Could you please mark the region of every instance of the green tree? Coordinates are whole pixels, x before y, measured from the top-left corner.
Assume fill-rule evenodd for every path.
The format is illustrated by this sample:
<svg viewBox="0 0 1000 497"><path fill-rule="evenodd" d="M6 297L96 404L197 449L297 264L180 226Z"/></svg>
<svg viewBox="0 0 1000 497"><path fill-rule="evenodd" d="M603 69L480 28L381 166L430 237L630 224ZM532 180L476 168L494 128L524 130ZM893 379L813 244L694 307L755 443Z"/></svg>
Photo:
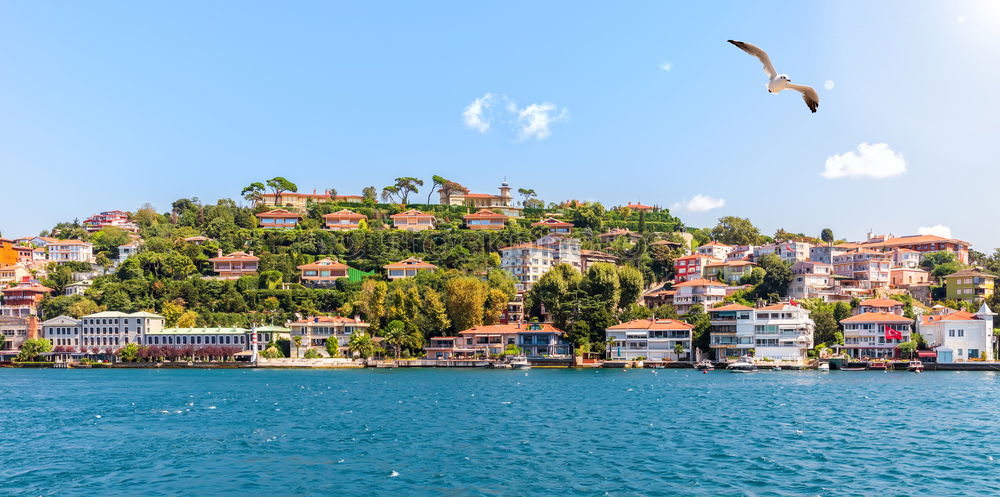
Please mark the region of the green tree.
<svg viewBox="0 0 1000 497"><path fill-rule="evenodd" d="M423 343L423 338L418 331L410 326L410 330L402 321L394 320L388 324L384 334L384 342L393 348L394 357L400 357L403 349L416 349L422 347Z"/></svg>
<svg viewBox="0 0 1000 497"><path fill-rule="evenodd" d="M536 190L523 188L519 188L517 193L523 197L522 206L527 206L529 202L532 198L537 197Z"/></svg>
<svg viewBox="0 0 1000 497"><path fill-rule="evenodd" d="M363 282L359 299L359 303L362 310L368 323L378 329L382 320L386 317L387 313L386 302L386 297L388 293L388 285L383 281L372 280L370 279Z"/></svg>
<svg viewBox="0 0 1000 497"><path fill-rule="evenodd" d="M522 349L515 344L511 343L506 346L504 350L503 355L508 356L518 356L522 355Z"/></svg>
<svg viewBox="0 0 1000 497"><path fill-rule="evenodd" d="M432 194L450 181L445 178L437 175L432 175L432 185L428 192L427 202L426 203L430 205Z"/></svg>
<svg viewBox="0 0 1000 497"><path fill-rule="evenodd" d="M292 342L295 348L295 355L298 356L298 351L302 344L303 338L301 335L294 335L296 336L292 336Z"/></svg>
<svg viewBox="0 0 1000 497"><path fill-rule="evenodd" d="M67 310L69 315L75 318L79 318L83 316L100 312L104 309L91 299L82 296L80 299L69 306Z"/></svg>
<svg viewBox="0 0 1000 497"><path fill-rule="evenodd" d="M622 309L626 308L631 304L638 302L644 287L644 282L642 274L639 270L631 266L623 266L618 269L618 274L620 293L619 304Z"/></svg>
<svg viewBox="0 0 1000 497"><path fill-rule="evenodd" d="M759 229L748 219L734 216L725 216L720 218L718 223L711 231L711 235L713 239L725 244L732 245L751 245L760 244L763 239Z"/></svg>
<svg viewBox="0 0 1000 497"><path fill-rule="evenodd" d="M917 343L912 340L906 342L900 343L897 347L901 353L906 355L907 358L912 358L914 352L917 348Z"/></svg>
<svg viewBox="0 0 1000 497"><path fill-rule="evenodd" d="M283 205L281 194L285 192L297 192L297 185L283 177L275 177L266 181L267 187L271 189L275 197L275 205Z"/></svg>
<svg viewBox="0 0 1000 497"><path fill-rule="evenodd" d="M757 259L758 267L765 271L763 281L757 286L756 293L758 297L765 297L771 294L775 294L782 296L787 295L787 289L793 278L790 265L775 254L767 254Z"/></svg>
<svg viewBox="0 0 1000 497"><path fill-rule="evenodd" d="M684 346L679 342L677 343L676 343L673 350L674 350L677 362L681 360L680 357L684 352Z"/></svg>
<svg viewBox="0 0 1000 497"><path fill-rule="evenodd" d="M347 347L351 353L366 359L372 356L375 352L376 346L374 341L368 333L360 331L352 333Z"/></svg>
<svg viewBox="0 0 1000 497"><path fill-rule="evenodd" d="M377 189L373 186L369 186L362 189L363 202L367 205L374 205L377 201Z"/></svg>
<svg viewBox="0 0 1000 497"><path fill-rule="evenodd" d="M178 318L176 323L176 327L181 328L193 328L197 326L197 320L199 316L197 312L193 310L187 310L182 313Z"/></svg>
<svg viewBox="0 0 1000 497"><path fill-rule="evenodd" d="M829 228L825 228L821 231L820 238L824 243L831 243L835 240L832 230Z"/></svg>
<svg viewBox="0 0 1000 497"><path fill-rule="evenodd" d="M255 205L259 204L262 200L265 189L265 185L259 182L254 182L241 190L241 196L249 202Z"/></svg>
<svg viewBox="0 0 1000 497"><path fill-rule="evenodd" d="M424 184L423 180L412 177L398 177L393 184L382 189L382 200L389 201L395 200L398 204L407 204L410 193L418 193L418 187Z"/></svg>
<svg viewBox="0 0 1000 497"><path fill-rule="evenodd" d="M138 344L134 343L129 343L117 351L117 354L120 360L126 362L137 362L139 355L139 348Z"/></svg>
<svg viewBox="0 0 1000 497"><path fill-rule="evenodd" d="M282 358L285 356L280 349L275 343L271 343L265 350L260 353L261 356L267 359L273 359Z"/></svg>
<svg viewBox="0 0 1000 497"><path fill-rule="evenodd" d="M810 316L813 320L815 324L814 337L814 343L820 343L831 344L838 343L838 335L840 332L840 327L834 316L832 306L825 305L821 308L812 310Z"/></svg>
<svg viewBox="0 0 1000 497"><path fill-rule="evenodd" d="M325 342L325 348L330 358L331 357L340 357L340 350L339 339L334 336L330 336Z"/></svg>
<svg viewBox="0 0 1000 497"><path fill-rule="evenodd" d="M22 343L18 353L15 358L16 361L21 362L39 361L39 356L44 353L52 352L52 346L49 340L42 338L37 339L28 339L23 342Z"/></svg>
<svg viewBox="0 0 1000 497"><path fill-rule="evenodd" d="M311 359L317 359L322 357L322 355L316 350L311 348L306 350L304 354L304 358Z"/></svg>
<svg viewBox="0 0 1000 497"><path fill-rule="evenodd" d="M483 317L486 300L487 287L479 278L471 277L458 277L448 280L445 285L445 292L447 296L446 307L453 326L456 331L462 331L483 324Z"/></svg>
<svg viewBox="0 0 1000 497"><path fill-rule="evenodd" d="M496 288L489 288L486 293L486 297L484 303L483 324L488 325L493 325L499 323L503 313L507 305L510 300L505 292Z"/></svg>

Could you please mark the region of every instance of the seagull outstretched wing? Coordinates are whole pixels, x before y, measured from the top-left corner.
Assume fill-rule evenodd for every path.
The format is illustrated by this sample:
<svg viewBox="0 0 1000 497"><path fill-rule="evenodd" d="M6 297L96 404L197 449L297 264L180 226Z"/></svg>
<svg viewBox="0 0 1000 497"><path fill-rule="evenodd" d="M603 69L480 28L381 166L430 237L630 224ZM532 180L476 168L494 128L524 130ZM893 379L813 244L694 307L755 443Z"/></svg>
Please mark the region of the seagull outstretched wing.
<svg viewBox="0 0 1000 497"><path fill-rule="evenodd" d="M771 62L767 53L758 47L752 44L744 42L732 40L727 40L727 41L749 54L754 56L760 60L763 65L765 72L771 80L777 77L777 73Z"/></svg>
<svg viewBox="0 0 1000 497"><path fill-rule="evenodd" d="M819 105L819 98L817 93L813 88L809 86L793 84L789 83L787 88L799 91L803 96L804 101L812 112L815 113Z"/></svg>

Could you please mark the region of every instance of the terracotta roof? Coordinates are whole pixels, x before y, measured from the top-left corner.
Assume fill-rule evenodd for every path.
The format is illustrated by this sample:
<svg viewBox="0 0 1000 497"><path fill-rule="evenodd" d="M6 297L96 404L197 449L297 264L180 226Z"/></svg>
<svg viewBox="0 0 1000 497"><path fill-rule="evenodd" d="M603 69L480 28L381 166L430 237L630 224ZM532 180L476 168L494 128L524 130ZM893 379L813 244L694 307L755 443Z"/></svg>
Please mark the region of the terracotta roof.
<svg viewBox="0 0 1000 497"><path fill-rule="evenodd" d="M732 246L728 245L715 241L711 241L698 247L699 248L703 247L716 246L731 248Z"/></svg>
<svg viewBox="0 0 1000 497"><path fill-rule="evenodd" d="M346 265L332 260L328 258L325 258L320 260L313 263L296 266L300 270L313 269L346 269L349 267Z"/></svg>
<svg viewBox="0 0 1000 497"><path fill-rule="evenodd" d="M630 203L625 206L628 208L636 210L649 210L654 209L654 207L645 205L639 203L635 203L635 204Z"/></svg>
<svg viewBox="0 0 1000 497"><path fill-rule="evenodd" d="M288 324L307 324L318 323L316 324L324 323L328 324L332 323L337 324L368 324L360 319L351 318L340 316L321 316L319 317L311 317L294 321Z"/></svg>
<svg viewBox="0 0 1000 497"><path fill-rule="evenodd" d="M952 313L944 315L927 315L921 316L921 324L930 324L942 321L972 321L979 320L975 314L964 311L957 311Z"/></svg>
<svg viewBox="0 0 1000 497"><path fill-rule="evenodd" d="M497 195L490 194L474 193L466 193L465 192L464 197L469 198L501 198Z"/></svg>
<svg viewBox="0 0 1000 497"><path fill-rule="evenodd" d="M432 218L435 217L431 214L425 213L415 209L409 209L409 210L389 216L394 219L396 218L411 217L428 217Z"/></svg>
<svg viewBox="0 0 1000 497"><path fill-rule="evenodd" d="M668 240L657 240L659 241L652 242L651 245L663 245L680 246L683 244L681 243Z"/></svg>
<svg viewBox="0 0 1000 497"><path fill-rule="evenodd" d="M497 218L505 220L507 219L507 216L492 211L488 209L481 209L474 213L465 215L463 219L495 219Z"/></svg>
<svg viewBox="0 0 1000 497"><path fill-rule="evenodd" d="M789 303L779 303L773 304L756 308L756 310L771 311L778 311L787 310L787 307L792 305Z"/></svg>
<svg viewBox="0 0 1000 497"><path fill-rule="evenodd" d="M553 218L547 218L547 219L533 223L532 222L531 226L543 226L566 227L571 227L574 225L568 222L557 220Z"/></svg>
<svg viewBox="0 0 1000 497"><path fill-rule="evenodd" d="M435 269L438 267L434 265L415 258L408 258L401 261L384 265L383 268L388 269L403 269L407 268L426 269Z"/></svg>
<svg viewBox="0 0 1000 497"><path fill-rule="evenodd" d="M912 323L914 320L896 314L883 312L866 312L841 320L840 323L869 323L882 322L905 323Z"/></svg>
<svg viewBox="0 0 1000 497"><path fill-rule="evenodd" d="M301 214L296 213L283 209L273 209L273 210L256 214L257 218L302 218Z"/></svg>
<svg viewBox="0 0 1000 497"><path fill-rule="evenodd" d="M509 324L486 325L481 325L459 332L460 335L473 334L502 334L533 333L546 332L563 334L563 331L548 323L507 323ZM527 329L531 326L540 326L541 330L533 330Z"/></svg>
<svg viewBox="0 0 1000 497"><path fill-rule="evenodd" d="M748 306L742 305L733 303L735 304L730 304L719 307L708 309L708 312L719 311L735 311L752 310L753 308Z"/></svg>
<svg viewBox="0 0 1000 497"><path fill-rule="evenodd" d="M49 293L53 291L52 289L36 283L31 283L27 284L21 283L16 286L12 287L4 288L1 291L5 293L8 292L12 292L25 291L37 293Z"/></svg>
<svg viewBox="0 0 1000 497"><path fill-rule="evenodd" d="M896 237L877 242L861 242L858 244L862 246L887 247L919 244L940 243L952 243L968 247L969 243L961 240L946 238L934 235L912 235L910 236Z"/></svg>
<svg viewBox="0 0 1000 497"><path fill-rule="evenodd" d="M998 277L991 274L985 273L976 269L964 269L945 276L945 278L960 277L978 277L995 279Z"/></svg>
<svg viewBox="0 0 1000 497"><path fill-rule="evenodd" d="M188 242L195 241L205 241L209 240L209 238L205 236L197 235L199 236L193 236L184 238L183 240Z"/></svg>
<svg viewBox="0 0 1000 497"><path fill-rule="evenodd" d="M48 243L51 245L75 245L88 246L92 246L92 244L76 239L68 239L66 240L59 240Z"/></svg>
<svg viewBox="0 0 1000 497"><path fill-rule="evenodd" d="M699 259L711 259L711 257L704 254L693 254L689 255L675 258L674 261L682 260Z"/></svg>
<svg viewBox="0 0 1000 497"><path fill-rule="evenodd" d="M580 250L580 255L583 256L595 258L607 258L616 260L621 259L617 256L596 250Z"/></svg>
<svg viewBox="0 0 1000 497"><path fill-rule="evenodd" d="M237 251L227 255L213 258L211 258L208 260L212 262L237 261L259 261L259 258L242 251Z"/></svg>
<svg viewBox="0 0 1000 497"><path fill-rule="evenodd" d="M639 319L611 326L607 330L614 330L643 329L654 330L692 330L693 326L685 322L671 319Z"/></svg>
<svg viewBox="0 0 1000 497"><path fill-rule="evenodd" d="M867 299L860 302L859 306L884 307L895 307L897 306L902 307L905 305L903 303L892 299L872 298L873 299Z"/></svg>
<svg viewBox="0 0 1000 497"><path fill-rule="evenodd" d="M547 247L541 246L531 243L524 243L522 244L506 247L499 249L501 251L517 249L534 249L547 250L551 251L551 249Z"/></svg>
<svg viewBox="0 0 1000 497"><path fill-rule="evenodd" d="M700 278L673 285L675 288L691 286L719 286L723 287L728 286L721 282Z"/></svg>
<svg viewBox="0 0 1000 497"><path fill-rule="evenodd" d="M324 214L322 217L325 219L337 218L360 219L368 219L365 215L357 213L347 209L343 209L332 213Z"/></svg>

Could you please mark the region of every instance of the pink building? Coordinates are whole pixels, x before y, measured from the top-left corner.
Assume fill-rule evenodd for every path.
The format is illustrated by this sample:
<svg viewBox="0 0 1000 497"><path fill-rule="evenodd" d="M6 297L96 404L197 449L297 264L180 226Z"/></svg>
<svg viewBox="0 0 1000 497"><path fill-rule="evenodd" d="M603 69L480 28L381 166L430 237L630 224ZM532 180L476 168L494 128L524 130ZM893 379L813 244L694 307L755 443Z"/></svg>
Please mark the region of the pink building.
<svg viewBox="0 0 1000 497"><path fill-rule="evenodd" d="M473 230L503 230L505 226L508 216L491 211L487 209L481 209L475 213L469 214L464 216L466 227Z"/></svg>
<svg viewBox="0 0 1000 497"><path fill-rule="evenodd" d="M270 211L260 213L256 215L259 221L259 227L264 228L291 229L296 228L303 215L284 209L275 209Z"/></svg>
<svg viewBox="0 0 1000 497"><path fill-rule="evenodd" d="M367 220L366 216L347 209L343 209L336 212L323 215L326 229L337 231L351 230L358 229L362 220Z"/></svg>
<svg viewBox="0 0 1000 497"><path fill-rule="evenodd" d="M391 216L393 224L396 229L407 231L416 231L433 230L435 227L435 216L415 209L411 209Z"/></svg>
<svg viewBox="0 0 1000 497"><path fill-rule="evenodd" d="M256 274L258 270L259 258L253 255L253 252L246 253L241 251L234 252L224 256L220 250L217 257L208 260L213 263L213 271L219 274L220 277L227 279L236 279L242 276Z"/></svg>

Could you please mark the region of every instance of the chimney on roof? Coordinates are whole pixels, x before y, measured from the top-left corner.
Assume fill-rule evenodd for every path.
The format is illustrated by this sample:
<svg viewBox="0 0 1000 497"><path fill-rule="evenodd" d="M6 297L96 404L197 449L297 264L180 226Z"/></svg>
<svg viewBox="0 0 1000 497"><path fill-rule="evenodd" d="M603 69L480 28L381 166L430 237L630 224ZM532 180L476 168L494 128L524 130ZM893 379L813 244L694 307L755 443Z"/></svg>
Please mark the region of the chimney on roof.
<svg viewBox="0 0 1000 497"><path fill-rule="evenodd" d="M223 256L223 252L221 248L217 250L217 257L221 257Z"/></svg>
<svg viewBox="0 0 1000 497"><path fill-rule="evenodd" d="M249 255L252 256L254 255L254 251L250 250L252 251L249 251Z"/></svg>
<svg viewBox="0 0 1000 497"><path fill-rule="evenodd" d="M27 333L28 339L36 339L40 338L39 332L38 319L33 313L26 318L27 328Z"/></svg>

